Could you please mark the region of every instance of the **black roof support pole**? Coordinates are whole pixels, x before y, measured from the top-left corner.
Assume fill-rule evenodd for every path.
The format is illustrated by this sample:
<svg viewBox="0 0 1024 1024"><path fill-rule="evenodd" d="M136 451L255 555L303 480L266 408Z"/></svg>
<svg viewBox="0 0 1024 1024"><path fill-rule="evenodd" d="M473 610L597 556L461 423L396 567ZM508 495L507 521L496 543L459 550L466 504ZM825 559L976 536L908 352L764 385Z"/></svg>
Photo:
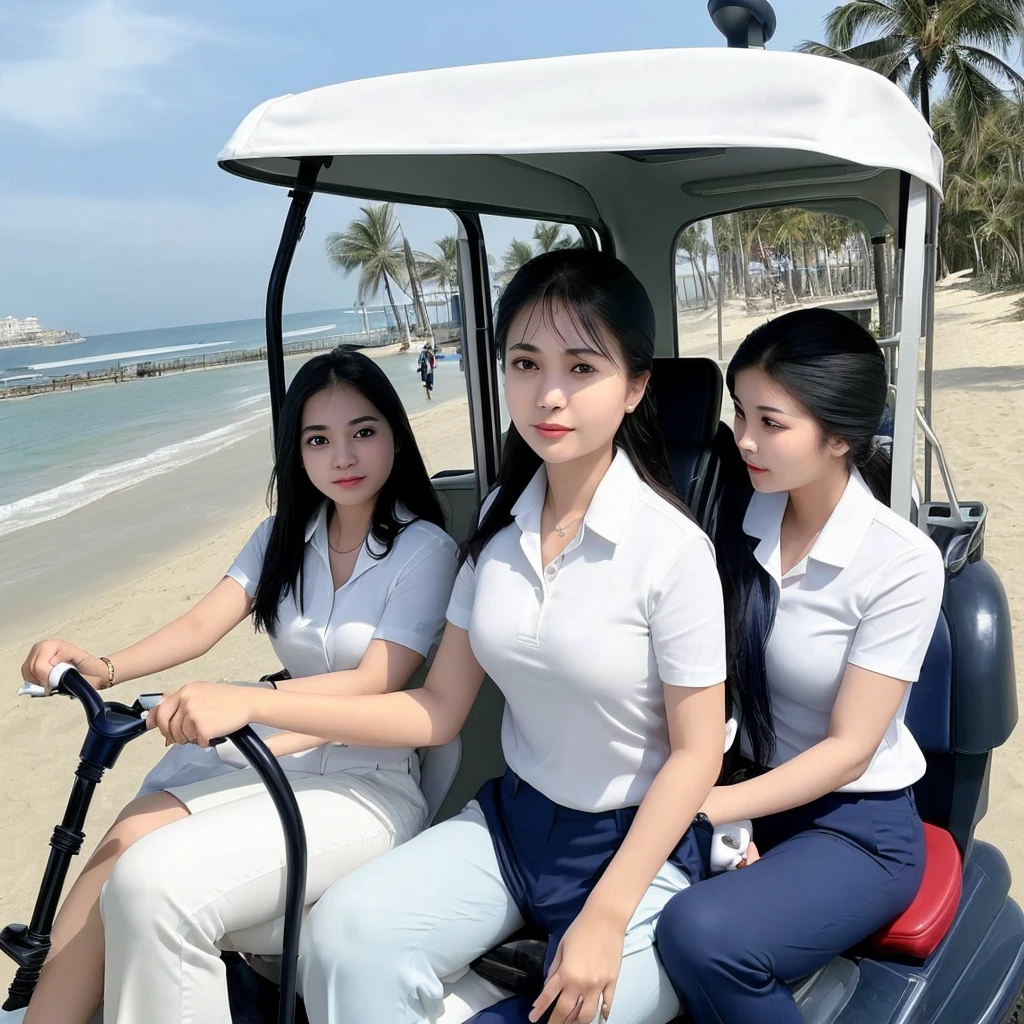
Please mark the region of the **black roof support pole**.
<svg viewBox="0 0 1024 1024"><path fill-rule="evenodd" d="M269 281L266 304L266 323L267 357L271 408L275 442L280 412L284 399L285 389L282 316L284 291L293 256L304 229L306 212L314 190L317 177L321 167L330 165L330 157L301 160L294 187L288 192L291 200Z"/></svg>

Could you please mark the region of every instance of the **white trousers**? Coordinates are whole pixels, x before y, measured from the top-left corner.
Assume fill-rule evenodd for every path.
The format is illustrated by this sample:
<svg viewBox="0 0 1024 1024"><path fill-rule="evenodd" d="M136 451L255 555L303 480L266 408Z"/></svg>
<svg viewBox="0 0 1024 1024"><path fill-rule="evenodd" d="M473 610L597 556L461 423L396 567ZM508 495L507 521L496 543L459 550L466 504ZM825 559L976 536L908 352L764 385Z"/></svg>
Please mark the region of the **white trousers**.
<svg viewBox="0 0 1024 1024"><path fill-rule="evenodd" d="M224 937L280 918L284 912L286 876L284 843L279 818L270 798L252 769L170 790L190 807L191 814L144 837L122 855L101 894L100 906L106 937L104 1024L231 1024L219 944ZM316 901L335 881L363 864L413 837L425 824L427 808L408 761L396 766L341 771L326 775L287 771L302 813L308 845L307 905Z"/></svg>
<svg viewBox="0 0 1024 1024"><path fill-rule="evenodd" d="M312 909L303 931L299 982L311 1024L442 1024L463 1019L493 1002L498 993L459 990L473 979L445 983L480 955L499 944L524 924L502 879L490 834L479 806L474 800L456 817L427 829L413 840L335 883ZM665 1024L679 1014L679 1002L654 950L654 931L663 906L689 882L684 872L668 862L655 878L628 925L614 1003L607 1024ZM455 1000L467 1009L458 1016Z"/></svg>

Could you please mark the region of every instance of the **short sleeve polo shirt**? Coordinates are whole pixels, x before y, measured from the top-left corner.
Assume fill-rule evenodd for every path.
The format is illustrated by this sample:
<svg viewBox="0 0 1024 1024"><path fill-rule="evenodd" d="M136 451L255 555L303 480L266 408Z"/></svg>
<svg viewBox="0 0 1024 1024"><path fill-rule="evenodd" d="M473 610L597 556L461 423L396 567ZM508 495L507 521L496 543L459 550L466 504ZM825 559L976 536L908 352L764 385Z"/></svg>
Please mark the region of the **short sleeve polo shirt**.
<svg viewBox="0 0 1024 1024"><path fill-rule="evenodd" d="M508 765L521 777L558 804L588 812L638 805L670 751L662 684L701 688L722 682L726 672L722 594L711 543L696 524L641 480L626 454L619 450L600 484L574 540L549 565L541 565L540 523L547 482L542 466L513 507L514 522L492 537L475 566L466 562L458 576L448 609L448 621L468 631L474 655L506 697L501 740Z"/></svg>
<svg viewBox="0 0 1024 1024"><path fill-rule="evenodd" d="M295 678L357 668L373 639L391 641L429 658L444 628L444 612L457 570L457 545L441 528L423 520L410 521L396 537L388 554L378 558L383 549L370 533L359 553L350 578L339 588L334 587L327 540L328 506L326 502L307 527L301 606L297 590L286 595L280 605L276 631L269 639L283 667ZM353 747L333 744L287 758L290 770L326 771L400 761L413 755L409 749ZM258 582L273 521L270 517L259 526L226 573L253 596ZM399 519L413 519L406 509L398 509Z"/></svg>
<svg viewBox="0 0 1024 1024"><path fill-rule="evenodd" d="M843 495L807 556L782 577L781 570L780 529L789 493L753 494L745 516L744 533L758 540L754 555L777 587L778 607L765 653L777 745L773 766L784 763L827 737L832 710L848 664L913 684L917 679L939 615L944 584L944 571L940 551L930 538L875 498L860 474L853 469ZM909 687L866 772L841 790L852 792L884 792L908 787L924 774L925 759L904 721L911 691Z"/></svg>

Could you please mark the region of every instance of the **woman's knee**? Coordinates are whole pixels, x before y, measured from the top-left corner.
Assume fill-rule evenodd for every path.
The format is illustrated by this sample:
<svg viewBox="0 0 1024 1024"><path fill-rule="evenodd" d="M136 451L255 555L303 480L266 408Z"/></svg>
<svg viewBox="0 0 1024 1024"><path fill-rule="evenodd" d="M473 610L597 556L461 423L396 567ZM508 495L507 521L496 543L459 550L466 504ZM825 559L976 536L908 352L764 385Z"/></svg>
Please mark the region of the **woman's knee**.
<svg viewBox="0 0 1024 1024"><path fill-rule="evenodd" d="M656 944L659 955L666 969L673 978L698 972L703 968L731 959L739 953L745 931L742 916L737 916L726 901L716 897L718 886L699 883L675 895L663 909L656 928Z"/></svg>
<svg viewBox="0 0 1024 1024"><path fill-rule="evenodd" d="M173 795L162 791L144 795L129 802L118 815L113 825L104 838L104 842L113 842L122 849L126 849L142 838L158 828L189 815L187 807Z"/></svg>
<svg viewBox="0 0 1024 1024"><path fill-rule="evenodd" d="M136 930L151 927L163 904L171 904L184 878L191 877L196 867L187 854L177 843L163 841L164 837L154 834L158 829L142 827L143 822L127 819L110 830L112 834L123 824L127 827L118 837L124 845L100 894L100 911L105 925Z"/></svg>
<svg viewBox="0 0 1024 1024"><path fill-rule="evenodd" d="M105 872L108 876L122 856L141 839L164 825L188 816L189 812L181 802L169 794L160 792L148 795L132 801L124 807L89 859L89 868L105 867Z"/></svg>
<svg viewBox="0 0 1024 1024"><path fill-rule="evenodd" d="M302 932L302 957L308 961L314 960L334 971L354 972L357 976L369 968L391 962L396 954L399 937L394 929L384 922L382 912L388 903L385 895L352 883L351 875L332 886L312 908Z"/></svg>

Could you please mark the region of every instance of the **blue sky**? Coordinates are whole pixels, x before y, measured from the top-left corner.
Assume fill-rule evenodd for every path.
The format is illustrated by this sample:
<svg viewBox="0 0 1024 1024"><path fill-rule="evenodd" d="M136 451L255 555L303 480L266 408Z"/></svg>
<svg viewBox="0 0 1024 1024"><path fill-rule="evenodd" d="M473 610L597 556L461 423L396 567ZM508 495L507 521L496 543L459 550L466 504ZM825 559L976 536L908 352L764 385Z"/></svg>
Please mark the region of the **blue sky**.
<svg viewBox="0 0 1024 1024"><path fill-rule="evenodd" d="M286 203L283 191L233 178L216 168L216 154L243 116L265 98L345 80L432 67L608 50L725 44L709 20L704 0L534 0L362 3L334 0L217 0L5 0L0 7L0 315L36 315L47 325L92 334L259 316ZM285 308L293 311L349 305L356 286L325 265L321 247L327 231L343 228L358 211L355 201L315 198L290 282ZM804 38L821 38L821 22L835 0L775 0L780 23L772 48L789 49ZM414 247L422 249L453 227L444 211L401 210L402 223ZM492 247L503 249L514 226L493 225Z"/></svg>

